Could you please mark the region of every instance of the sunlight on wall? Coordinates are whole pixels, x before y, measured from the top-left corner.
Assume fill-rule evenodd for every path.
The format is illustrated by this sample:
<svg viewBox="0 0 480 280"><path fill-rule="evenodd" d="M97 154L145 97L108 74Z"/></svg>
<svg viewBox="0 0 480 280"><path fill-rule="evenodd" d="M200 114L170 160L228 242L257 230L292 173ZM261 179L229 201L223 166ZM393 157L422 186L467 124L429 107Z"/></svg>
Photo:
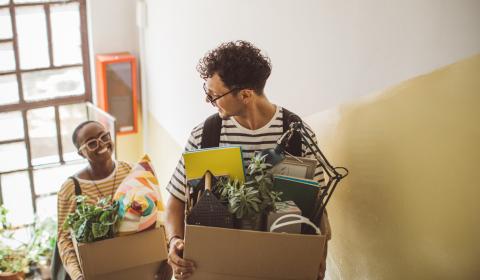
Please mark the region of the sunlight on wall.
<svg viewBox="0 0 480 280"><path fill-rule="evenodd" d="M330 279L478 279L480 272L478 265L480 250L477 239L480 234L480 206L478 202L480 174L478 170L480 134L480 109L480 55L473 57L426 75L415 78L385 91L327 112L319 113L305 119L316 131L321 147L334 165L347 166L351 173L338 187L329 207L333 236L330 247L327 274Z"/></svg>
<svg viewBox="0 0 480 280"><path fill-rule="evenodd" d="M143 154L143 134L141 106L139 103L138 108L138 132L134 134L121 135L117 135L117 159L125 161L132 163L136 163L140 159Z"/></svg>
<svg viewBox="0 0 480 280"><path fill-rule="evenodd" d="M180 157L182 154L184 148L176 142L173 138L159 123L152 114L149 114L149 131L148 148L147 152L152 160L154 167L156 171L162 193L164 200L167 196L166 187L171 177Z"/></svg>

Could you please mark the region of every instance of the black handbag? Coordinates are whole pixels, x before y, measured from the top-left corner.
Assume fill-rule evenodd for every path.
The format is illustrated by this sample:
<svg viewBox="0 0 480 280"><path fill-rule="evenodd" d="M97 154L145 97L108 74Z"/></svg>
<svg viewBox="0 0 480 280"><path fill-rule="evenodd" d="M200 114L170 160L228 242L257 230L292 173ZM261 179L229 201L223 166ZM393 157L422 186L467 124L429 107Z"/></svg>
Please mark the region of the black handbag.
<svg viewBox="0 0 480 280"><path fill-rule="evenodd" d="M58 247L57 241L56 240L54 251L52 257L51 266L52 280L71 280L70 276L69 276L64 267L62 261L60 257L60 253ZM68 177L74 182L75 188L75 196L78 196L82 194L79 182L76 178L72 176L73 177Z"/></svg>

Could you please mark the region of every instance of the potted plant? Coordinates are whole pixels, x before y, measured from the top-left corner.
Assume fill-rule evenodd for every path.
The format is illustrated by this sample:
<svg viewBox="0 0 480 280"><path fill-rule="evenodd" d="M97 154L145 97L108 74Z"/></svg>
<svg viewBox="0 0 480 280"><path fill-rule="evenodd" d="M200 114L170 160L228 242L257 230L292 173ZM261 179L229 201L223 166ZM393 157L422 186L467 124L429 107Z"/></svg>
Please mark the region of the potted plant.
<svg viewBox="0 0 480 280"><path fill-rule="evenodd" d="M25 279L25 272L27 272L29 268L25 250L21 249L12 249L11 247L0 245L0 279L2 280Z"/></svg>
<svg viewBox="0 0 480 280"><path fill-rule="evenodd" d="M6 218L7 212L6 208L2 205L0 205L0 279L2 280L25 279L25 274L28 270L27 245L18 241L13 238L13 233L11 225L8 223ZM16 247L12 246L17 243Z"/></svg>
<svg viewBox="0 0 480 280"><path fill-rule="evenodd" d="M252 158L247 170L247 182L241 183L237 180L220 180L215 190L223 202L227 203L229 211L234 215L236 227L244 229L263 230L266 215L271 211L275 211L280 206L279 202L281 201L280 197L281 193L273 190L273 182L272 175L268 172L269 164L265 163L266 155L255 154Z"/></svg>
<svg viewBox="0 0 480 280"><path fill-rule="evenodd" d="M246 186L245 184L241 184L238 180L228 180L220 184L222 184L219 191L221 201L227 204L229 212L234 215L235 227L246 229L261 229L260 208L261 203L258 192L253 186Z"/></svg>
<svg viewBox="0 0 480 280"><path fill-rule="evenodd" d="M55 246L57 231L57 224L52 218L48 218L41 221L37 218L31 231L31 239L28 245L28 258L30 262L38 271L43 279L51 279L51 262L53 251Z"/></svg>

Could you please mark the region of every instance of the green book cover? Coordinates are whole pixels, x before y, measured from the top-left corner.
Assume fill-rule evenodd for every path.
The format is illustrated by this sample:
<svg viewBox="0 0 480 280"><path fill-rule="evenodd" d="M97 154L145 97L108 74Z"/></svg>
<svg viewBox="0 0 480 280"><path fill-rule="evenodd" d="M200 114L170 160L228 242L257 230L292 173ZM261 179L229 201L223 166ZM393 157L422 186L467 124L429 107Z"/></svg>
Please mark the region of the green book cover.
<svg viewBox="0 0 480 280"><path fill-rule="evenodd" d="M302 215L306 217L310 217L314 208L316 200L319 190L319 185L317 181L311 180L280 175L276 175L278 176L274 176L274 190L282 192L281 197L283 201L293 200L302 212Z"/></svg>

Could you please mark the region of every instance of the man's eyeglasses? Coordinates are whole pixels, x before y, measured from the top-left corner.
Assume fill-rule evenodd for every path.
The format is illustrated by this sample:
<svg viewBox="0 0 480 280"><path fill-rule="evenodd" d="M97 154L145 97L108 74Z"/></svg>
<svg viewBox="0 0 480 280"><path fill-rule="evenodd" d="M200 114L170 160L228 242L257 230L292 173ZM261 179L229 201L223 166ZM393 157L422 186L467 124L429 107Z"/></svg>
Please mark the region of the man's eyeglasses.
<svg viewBox="0 0 480 280"><path fill-rule="evenodd" d="M110 143L111 143L112 139L111 138L110 132L103 132L98 138L87 140L84 144L79 147L79 150L86 148L90 151L93 151L99 148L100 142L104 144L104 145Z"/></svg>
<svg viewBox="0 0 480 280"><path fill-rule="evenodd" d="M216 101L225 96L236 91L238 91L242 89L235 88L225 93L215 97L212 97L209 93L209 91L206 86L206 83L204 83L203 86L203 88L209 102L213 105L214 105Z"/></svg>

